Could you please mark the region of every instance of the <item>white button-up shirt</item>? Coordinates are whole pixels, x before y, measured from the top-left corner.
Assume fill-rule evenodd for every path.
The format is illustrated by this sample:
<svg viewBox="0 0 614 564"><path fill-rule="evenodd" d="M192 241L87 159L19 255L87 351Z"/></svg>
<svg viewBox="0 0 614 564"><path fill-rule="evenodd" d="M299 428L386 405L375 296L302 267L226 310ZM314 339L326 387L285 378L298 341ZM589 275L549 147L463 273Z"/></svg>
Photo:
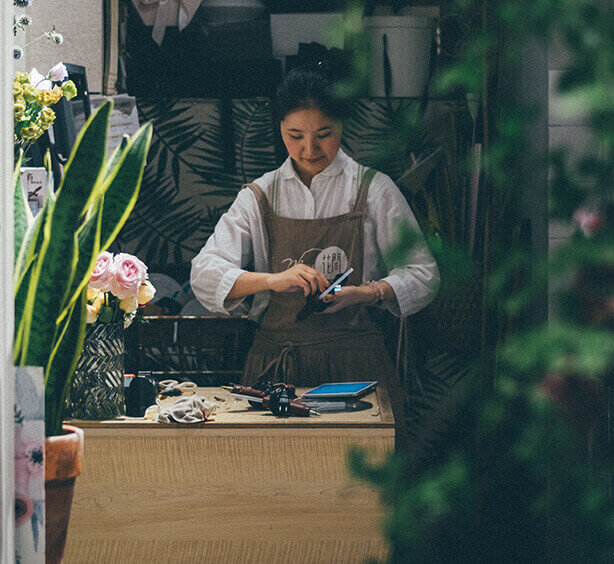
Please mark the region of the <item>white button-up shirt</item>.
<svg viewBox="0 0 614 564"><path fill-rule="evenodd" d="M367 199L367 212L364 223L364 248L363 281L384 279L393 289L398 303L386 303L393 315L401 317L415 313L432 301L439 287L440 280L437 265L422 236L413 213L400 191L387 175L378 172L372 180ZM191 286L198 300L211 312L227 314L245 299L226 299L238 276L248 269L257 272L270 272L268 264L268 247L263 220L255 195L248 187L240 191L231 207L220 219L214 231L201 251L192 261ZM263 190L278 215L299 219L321 219L348 213L355 205L359 184L359 164L339 149L338 154L328 167L313 178L310 187L306 186L297 175L289 157L277 171L269 172L255 181ZM387 250L397 242L399 227L403 222L408 223L420 234L418 241L409 253L405 265L386 271L383 259ZM269 291L255 294L249 317L258 322L269 303ZM278 190L272 190L277 172Z"/></svg>

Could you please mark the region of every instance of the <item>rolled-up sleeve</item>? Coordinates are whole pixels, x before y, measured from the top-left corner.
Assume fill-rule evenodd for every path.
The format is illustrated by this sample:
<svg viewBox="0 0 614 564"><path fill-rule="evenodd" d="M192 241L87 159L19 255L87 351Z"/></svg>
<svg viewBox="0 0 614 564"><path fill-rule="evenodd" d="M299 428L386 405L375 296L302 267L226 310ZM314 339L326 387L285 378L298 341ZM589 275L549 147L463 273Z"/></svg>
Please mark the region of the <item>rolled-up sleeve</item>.
<svg viewBox="0 0 614 564"><path fill-rule="evenodd" d="M391 285L396 297L396 302L387 302L387 307L395 316L404 317L417 312L429 304L435 297L440 285L440 276L436 262L428 247L413 213L406 200L391 179L387 175L379 174L377 180L369 194L369 212L373 217L376 230L376 243L385 260L386 254L397 241L400 234L400 228L403 224L408 225L416 232L415 240L403 266L392 268L383 279Z"/></svg>
<svg viewBox="0 0 614 564"><path fill-rule="evenodd" d="M248 190L244 189L240 191L235 201L229 209L220 219L204 247L192 261L190 283L195 295L205 308L214 313L227 314L241 304L244 298L228 300L227 296L239 276L245 271L244 267L253 262L253 249L250 225L253 213L253 203Z"/></svg>

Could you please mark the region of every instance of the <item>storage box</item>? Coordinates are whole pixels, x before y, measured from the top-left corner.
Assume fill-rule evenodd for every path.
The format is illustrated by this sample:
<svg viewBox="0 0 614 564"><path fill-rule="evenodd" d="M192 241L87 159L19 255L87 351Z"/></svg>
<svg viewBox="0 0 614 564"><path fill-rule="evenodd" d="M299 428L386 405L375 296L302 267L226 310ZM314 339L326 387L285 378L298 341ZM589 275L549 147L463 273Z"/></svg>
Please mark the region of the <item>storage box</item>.
<svg viewBox="0 0 614 564"><path fill-rule="evenodd" d="M342 25L343 15L340 11L329 13L308 13L270 14L273 57L283 57L297 55L299 43L306 43L317 42L329 48L334 47L343 48L343 38L341 33L335 34L334 30Z"/></svg>
<svg viewBox="0 0 614 564"><path fill-rule="evenodd" d="M372 78L371 95L377 97L383 97L387 95L394 97L421 97L428 82L431 48L435 19L430 17L411 15L401 16L378 16L365 18L365 29L371 38L372 60ZM390 69L390 92L386 92L385 68L388 64Z"/></svg>

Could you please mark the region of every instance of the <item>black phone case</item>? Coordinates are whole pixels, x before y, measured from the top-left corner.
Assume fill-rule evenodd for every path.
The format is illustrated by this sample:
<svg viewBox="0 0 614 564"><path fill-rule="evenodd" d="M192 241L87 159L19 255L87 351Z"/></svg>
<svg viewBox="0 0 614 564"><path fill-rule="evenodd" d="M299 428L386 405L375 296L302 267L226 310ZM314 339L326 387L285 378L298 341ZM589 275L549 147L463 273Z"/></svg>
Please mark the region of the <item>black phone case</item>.
<svg viewBox="0 0 614 564"><path fill-rule="evenodd" d="M320 313L332 305L333 302L327 303L319 299L321 292L316 293L318 294L313 294L307 297L305 306L299 311L296 317L296 321L299 322L305 319L313 313ZM349 276L339 283L337 281L346 273L342 273L331 282L331 286L339 285L342 286L346 285L349 280Z"/></svg>

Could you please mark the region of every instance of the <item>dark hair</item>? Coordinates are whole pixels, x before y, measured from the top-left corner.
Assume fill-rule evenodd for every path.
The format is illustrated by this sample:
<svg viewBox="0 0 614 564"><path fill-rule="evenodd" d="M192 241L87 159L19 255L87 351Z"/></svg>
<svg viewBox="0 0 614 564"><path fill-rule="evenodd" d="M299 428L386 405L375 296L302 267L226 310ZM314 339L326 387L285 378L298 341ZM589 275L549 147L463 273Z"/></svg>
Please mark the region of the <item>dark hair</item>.
<svg viewBox="0 0 614 564"><path fill-rule="evenodd" d="M278 89L275 110L276 117L280 122L291 112L300 109L317 109L332 119L341 121L345 116L345 105L343 100L335 94L333 83L321 72L296 68L289 72Z"/></svg>

